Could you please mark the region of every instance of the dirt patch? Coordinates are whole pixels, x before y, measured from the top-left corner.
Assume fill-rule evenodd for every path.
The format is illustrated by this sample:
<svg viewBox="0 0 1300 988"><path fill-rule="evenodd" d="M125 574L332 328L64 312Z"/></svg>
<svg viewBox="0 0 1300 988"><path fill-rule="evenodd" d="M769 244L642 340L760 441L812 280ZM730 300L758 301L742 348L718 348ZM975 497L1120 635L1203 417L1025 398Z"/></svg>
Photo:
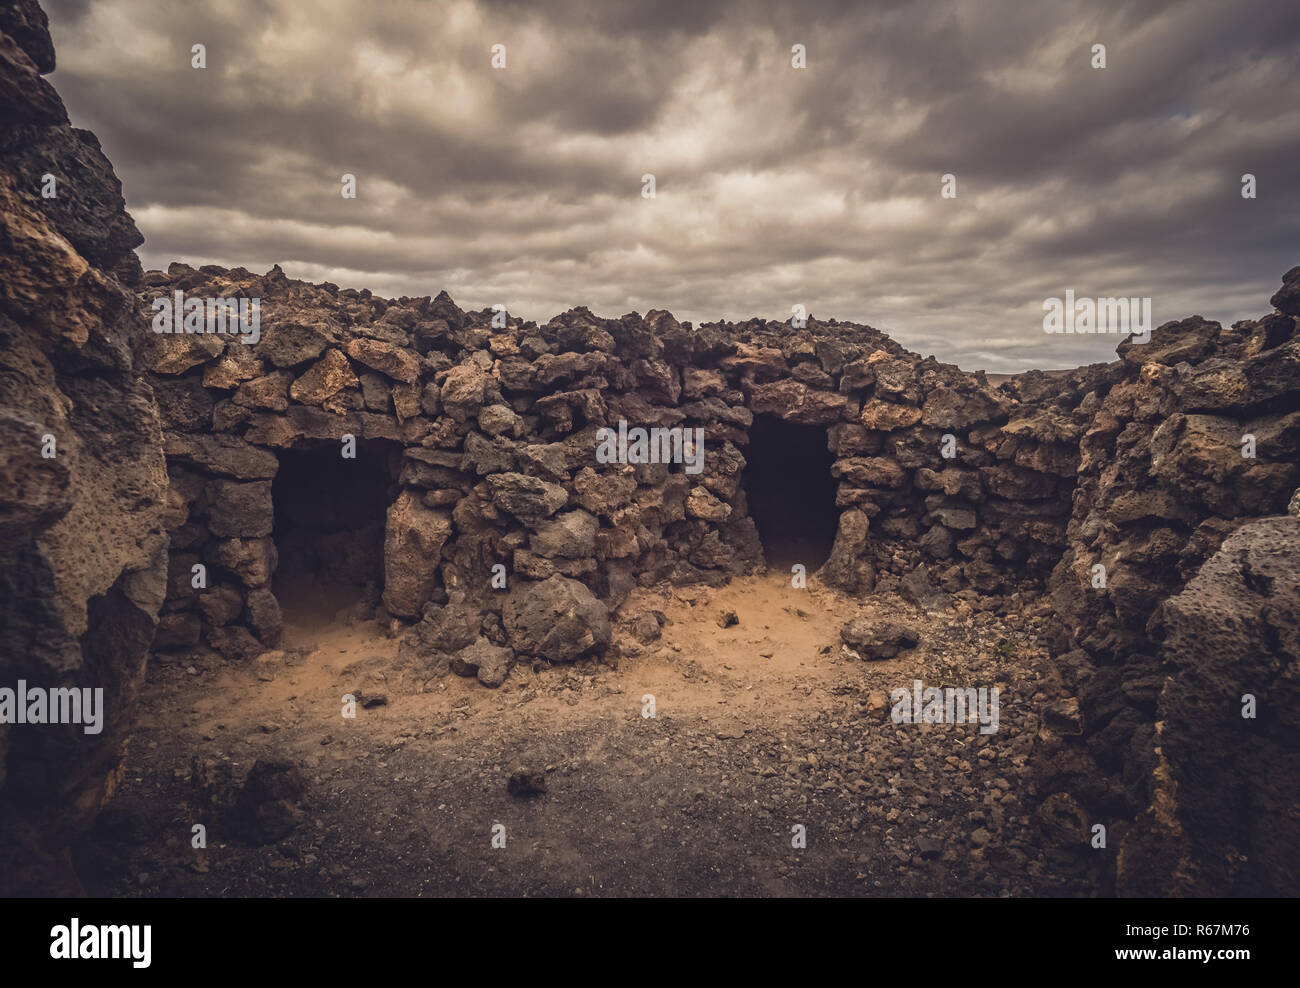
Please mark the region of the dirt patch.
<svg viewBox="0 0 1300 988"><path fill-rule="evenodd" d="M1038 669L1045 657L1034 628L1013 626L958 599L952 613L932 618L890 594L859 601L818 587L797 591L776 574L734 581L728 587L638 590L619 612L617 668L587 660L568 667L515 668L500 690L454 676L427 679L397 663L397 646L371 623L286 626L286 649L250 663L175 661L153 667L122 787L80 856L93 893L107 895L854 895L995 895L1087 892L1066 860L1046 855L1026 811L1033 798L1026 765L1034 736ZM258 759L291 762L309 779L302 821L278 843L253 847L234 834L222 805ZM980 734L979 725L893 723L887 696L919 679L927 686L1000 687L998 731ZM841 648L839 629L859 613L911 623L921 633L919 646L889 661L863 663ZM520 769L543 775L546 792L523 799L508 792L508 779ZM192 825L207 827L207 849L191 848ZM342 717L344 693L359 697L355 720Z"/></svg>

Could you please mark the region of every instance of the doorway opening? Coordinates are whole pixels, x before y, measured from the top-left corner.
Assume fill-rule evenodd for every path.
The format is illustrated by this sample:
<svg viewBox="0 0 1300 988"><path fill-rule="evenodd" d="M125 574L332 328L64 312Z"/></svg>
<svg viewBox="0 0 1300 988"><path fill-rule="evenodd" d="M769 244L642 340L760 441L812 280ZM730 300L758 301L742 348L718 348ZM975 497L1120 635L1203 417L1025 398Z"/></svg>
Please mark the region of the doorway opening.
<svg viewBox="0 0 1300 988"><path fill-rule="evenodd" d="M401 449L391 442L358 442L355 459L342 457L339 443L323 443L283 452L273 484L274 522L273 536L279 559L272 586L287 625L316 625L330 622L341 610L351 607L373 608L382 593L384 574L384 545L387 510L396 493L395 472Z"/></svg>
<svg viewBox="0 0 1300 988"><path fill-rule="evenodd" d="M840 512L835 503L837 484L831 473L833 457L827 448L826 428L791 424L772 414L758 414L749 432L749 444L744 452L747 462L742 478L747 495L750 513L758 532L768 566L783 569L802 563L810 574L828 559L836 533Z"/></svg>

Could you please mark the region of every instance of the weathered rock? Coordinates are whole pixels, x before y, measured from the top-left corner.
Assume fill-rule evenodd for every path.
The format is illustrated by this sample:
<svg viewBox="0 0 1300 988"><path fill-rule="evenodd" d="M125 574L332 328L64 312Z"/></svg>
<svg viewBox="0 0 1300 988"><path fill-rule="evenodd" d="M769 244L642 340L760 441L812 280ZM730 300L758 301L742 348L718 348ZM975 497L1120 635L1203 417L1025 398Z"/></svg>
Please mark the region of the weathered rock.
<svg viewBox="0 0 1300 988"><path fill-rule="evenodd" d="M456 596L444 606L429 604L425 606L421 620L408 632L405 639L416 652L435 665L442 660L437 653L447 654L461 651L474 643L480 635L483 623L481 611L466 602L463 596Z"/></svg>
<svg viewBox="0 0 1300 988"><path fill-rule="evenodd" d="M464 455L459 465L461 469L467 472L472 471L480 476L492 473L500 473L512 471L516 464L516 457L513 451L505 441L498 439L487 439L475 431L466 435Z"/></svg>
<svg viewBox="0 0 1300 988"><path fill-rule="evenodd" d="M919 635L913 630L895 622L880 620L868 617L858 617L847 623L841 630L841 640L862 658L869 660L880 660L893 658L903 650L915 647L919 642Z"/></svg>
<svg viewBox="0 0 1300 988"><path fill-rule="evenodd" d="M920 421L922 416L921 409L911 405L903 405L876 399L872 399L864 404L860 417L861 424L871 430L889 431L914 425Z"/></svg>
<svg viewBox="0 0 1300 988"><path fill-rule="evenodd" d="M873 457L867 458L851 457L835 461L831 469L832 476L843 479L850 484L861 487L873 487L896 488L902 487L906 480L906 472L896 460L886 457Z"/></svg>
<svg viewBox="0 0 1300 988"><path fill-rule="evenodd" d="M517 437L523 434L525 426L522 418L507 406L498 404L481 407L478 414L478 425L487 435L496 436L508 433L513 436Z"/></svg>
<svg viewBox="0 0 1300 988"><path fill-rule="evenodd" d="M317 359L329 347L337 344L341 335L340 328L326 312L301 310L281 320L263 311L260 342L247 346L250 351L276 368L293 368Z"/></svg>
<svg viewBox="0 0 1300 988"><path fill-rule="evenodd" d="M1290 316L1300 318L1300 265L1288 271L1283 277L1283 286L1269 300L1270 304L1280 311Z"/></svg>
<svg viewBox="0 0 1300 988"><path fill-rule="evenodd" d="M435 589L442 550L452 532L451 516L446 512L427 508L413 491L404 490L388 511L384 552L385 570L384 604L391 614L411 618L418 616Z"/></svg>
<svg viewBox="0 0 1300 988"><path fill-rule="evenodd" d="M1151 804L1132 850L1122 856L1117 877L1121 894L1205 894L1280 895L1300 882L1300 821L1275 810L1293 799L1293 780L1300 776L1300 754L1294 742L1300 735L1300 683L1283 671L1300 653L1300 575L1294 563L1300 555L1300 519L1287 516L1249 521L1233 533L1181 593L1163 602L1156 620L1164 636L1161 654L1171 673L1158 695L1160 757L1153 766ZM1154 873L1142 863L1144 853L1168 858L1174 847L1181 865L1174 873ZM1249 847L1250 853L1234 863L1226 849ZM1249 697L1266 713L1249 716Z"/></svg>
<svg viewBox="0 0 1300 988"><path fill-rule="evenodd" d="M274 648L279 644L282 632L282 613L277 599L269 589L263 587L249 590L247 606L249 624L261 643L269 648Z"/></svg>
<svg viewBox="0 0 1300 988"><path fill-rule="evenodd" d="M270 481L239 482L230 480L214 480L208 486L203 498L209 529L218 538L256 538L270 535L274 524L274 515Z"/></svg>
<svg viewBox="0 0 1300 988"><path fill-rule="evenodd" d="M751 396L750 409L755 413L771 412L790 422L812 425L824 425L839 421L848 404L844 395L831 392L815 390L796 380L787 380L754 386Z"/></svg>
<svg viewBox="0 0 1300 988"><path fill-rule="evenodd" d="M171 357L135 303L134 283L141 271L133 250L143 239L124 207L120 185L93 134L70 127L62 102L41 75L55 66L45 17L36 4L23 1L0 10L0 116L5 148L0 164L0 484L0 681L11 688L19 679L45 687L103 689L104 729L96 736L72 727L27 732L21 745L10 743L12 726L0 724L0 895L83 894L68 868L66 850L89 827L117 776L166 585L167 558L163 511L167 483L158 406L143 373L151 362L178 373L208 358ZM172 420L196 418L203 402L170 402ZM55 174L58 198L42 198L40 175ZM55 459L40 454L47 435L55 442Z"/></svg>
<svg viewBox="0 0 1300 988"><path fill-rule="evenodd" d="M274 455L235 436L171 433L166 436L164 449L171 462L191 464L213 474L241 480L268 479L274 476L278 467L278 461Z"/></svg>
<svg viewBox="0 0 1300 988"><path fill-rule="evenodd" d="M976 513L971 509L952 506L941 506L932 510L930 514L936 521L948 528L961 531L975 529L977 522Z"/></svg>
<svg viewBox="0 0 1300 988"><path fill-rule="evenodd" d="M540 556L548 558L560 557L578 559L592 555L595 551L598 523L596 518L585 510L577 509L558 514L554 519L540 522L530 539L530 550Z"/></svg>
<svg viewBox="0 0 1300 988"><path fill-rule="evenodd" d="M933 586L930 580L927 567L923 564L901 579L899 587L900 595L926 612L932 614L941 614L949 610L949 596Z"/></svg>
<svg viewBox="0 0 1300 988"><path fill-rule="evenodd" d="M237 619L244 608L244 595L237 587L228 585L218 585L197 593L199 601L198 608L210 624L217 627L223 626ZM190 571L184 568L182 563L178 577L188 583ZM179 593L174 591L168 594L173 599L182 594L184 590ZM173 555L172 562L174 566L180 557Z"/></svg>
<svg viewBox="0 0 1300 988"><path fill-rule="evenodd" d="M587 653L602 650L610 644L612 632L607 608L582 583L556 574L539 583L513 587L508 596L503 611L503 621L511 646L517 654L541 657L552 662L570 662Z"/></svg>
<svg viewBox="0 0 1300 988"><path fill-rule="evenodd" d="M478 365L468 363L452 368L442 386L440 396L443 407L447 413L458 422L464 422L475 416L486 401L492 387L492 379Z"/></svg>
<svg viewBox="0 0 1300 988"><path fill-rule="evenodd" d="M731 506L721 501L705 487L694 487L686 499L686 511L691 517L703 519L707 521L721 521L730 517L732 512Z"/></svg>
<svg viewBox="0 0 1300 988"><path fill-rule="evenodd" d="M960 427L968 428L972 425L1006 415L1011 403L992 391L982 390L966 393L948 387L940 387L931 392L925 399L920 420L924 425L947 429Z"/></svg>
<svg viewBox="0 0 1300 988"><path fill-rule="evenodd" d="M1208 322L1197 316L1180 322L1167 323L1158 327L1151 332L1149 341L1140 343L1127 341L1117 346L1117 351L1124 361L1139 365L1150 363L1158 363L1172 366L1184 362L1196 362L1203 359L1211 353L1220 328L1217 323Z"/></svg>
<svg viewBox="0 0 1300 988"><path fill-rule="evenodd" d="M840 514L837 532L830 555L817 574L823 582L851 594L869 593L873 589L875 573L870 554L869 519L863 511L850 509Z"/></svg>
<svg viewBox="0 0 1300 988"><path fill-rule="evenodd" d="M360 382L344 354L335 349L330 349L305 373L289 386L289 396L297 401L312 405L323 405L345 388L359 387Z"/></svg>
<svg viewBox="0 0 1300 988"><path fill-rule="evenodd" d="M501 509L507 511L526 523L536 523L552 515L568 502L568 494L562 486L516 472L491 475L487 479L493 502Z"/></svg>
<svg viewBox="0 0 1300 988"><path fill-rule="evenodd" d="M476 676L483 685L494 688L500 686L505 680L514 657L513 653L510 649L494 645L485 638L479 637L474 643L456 652L451 663L452 670L458 674Z"/></svg>
<svg viewBox="0 0 1300 988"><path fill-rule="evenodd" d="M235 404L252 409L262 409L279 412L285 411L289 406L288 390L293 376L288 371L277 371L272 373L246 381L238 386L232 399Z"/></svg>
<svg viewBox="0 0 1300 988"><path fill-rule="evenodd" d="M268 538L238 538L215 542L210 549L208 557L211 562L238 577L246 587L259 587L268 584L278 562L278 555L273 541Z"/></svg>
<svg viewBox="0 0 1300 988"><path fill-rule="evenodd" d="M354 338L347 343L347 356L354 360L397 381L409 384L414 383L420 375L420 365L414 354L389 342L364 338Z"/></svg>

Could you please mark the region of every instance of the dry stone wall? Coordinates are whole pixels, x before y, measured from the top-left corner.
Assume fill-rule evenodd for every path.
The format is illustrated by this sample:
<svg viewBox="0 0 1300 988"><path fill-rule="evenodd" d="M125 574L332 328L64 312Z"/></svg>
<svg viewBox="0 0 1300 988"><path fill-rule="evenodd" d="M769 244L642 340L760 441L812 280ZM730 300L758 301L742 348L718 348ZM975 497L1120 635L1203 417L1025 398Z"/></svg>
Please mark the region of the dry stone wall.
<svg viewBox="0 0 1300 988"><path fill-rule="evenodd" d="M1006 388L909 352L871 328L835 322L682 325L664 310L605 320L580 307L539 325L489 310L465 313L447 297L387 300L359 291L292 281L276 268L267 274L178 264L144 276L146 315L195 299L259 300L260 321L254 333L155 332L147 347L166 436L173 566L157 647L186 649L203 643L234 659L276 646L281 624L272 585L279 550L274 537L273 479L285 451L328 446L342 455L347 442L386 444L393 481L385 528L381 617L412 622L456 599L487 621L488 639L521 655L563 660L581 654L520 632L507 602L552 588L561 609L575 596L602 609L616 607L637 584L715 582L764 566L761 539L749 512L744 474L751 426L761 414L814 429L831 454L837 493L820 509L835 516L838 534L827 558L807 560L825 582L856 593L893 585L924 561L942 587L1000 593L1044 579L1063 551L1080 432L1057 383L1031 374ZM681 430L704 439L699 462L612 462L600 452L621 430ZM191 578L199 564L213 582L197 588ZM596 633L587 651L609 641Z"/></svg>
<svg viewBox="0 0 1300 988"><path fill-rule="evenodd" d="M1070 377L1090 390L1079 406L1088 416L1078 423L1081 457L1065 553L1049 580L1053 650L1068 696L1046 713L1039 766L1048 825L1066 834L1109 823L1111 845L1125 848L1108 874L1122 894L1280 894L1300 882L1300 812L1294 792L1300 736L1295 717L1298 702L1295 573L1295 517L1243 524L1249 518L1284 515L1300 481L1300 268L1294 268L1271 300L1276 312L1226 328L1197 318L1164 325L1143 346L1120 345L1120 361Z"/></svg>

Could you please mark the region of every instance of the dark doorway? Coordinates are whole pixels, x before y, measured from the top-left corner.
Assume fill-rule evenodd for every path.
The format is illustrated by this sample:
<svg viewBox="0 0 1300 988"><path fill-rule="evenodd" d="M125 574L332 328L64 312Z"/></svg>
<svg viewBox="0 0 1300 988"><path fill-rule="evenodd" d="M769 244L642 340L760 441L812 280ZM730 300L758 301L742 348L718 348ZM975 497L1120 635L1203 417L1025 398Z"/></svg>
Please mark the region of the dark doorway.
<svg viewBox="0 0 1300 988"><path fill-rule="evenodd" d="M274 516L273 536L279 556L273 588L287 624L316 624L331 621L340 610L360 604L362 608L377 604L384 580L383 552L387 509L396 493L394 466L400 451L390 443L358 443L355 459L343 458L339 442L283 452L273 486Z"/></svg>
<svg viewBox="0 0 1300 988"><path fill-rule="evenodd" d="M828 450L826 428L791 424L771 414L757 415L749 433L749 444L744 452L747 462L742 478L748 498L750 514L755 522L769 567L786 569L798 562L806 566L810 574L827 560L836 534L839 513L835 503L837 485L831 473L833 458Z"/></svg>

